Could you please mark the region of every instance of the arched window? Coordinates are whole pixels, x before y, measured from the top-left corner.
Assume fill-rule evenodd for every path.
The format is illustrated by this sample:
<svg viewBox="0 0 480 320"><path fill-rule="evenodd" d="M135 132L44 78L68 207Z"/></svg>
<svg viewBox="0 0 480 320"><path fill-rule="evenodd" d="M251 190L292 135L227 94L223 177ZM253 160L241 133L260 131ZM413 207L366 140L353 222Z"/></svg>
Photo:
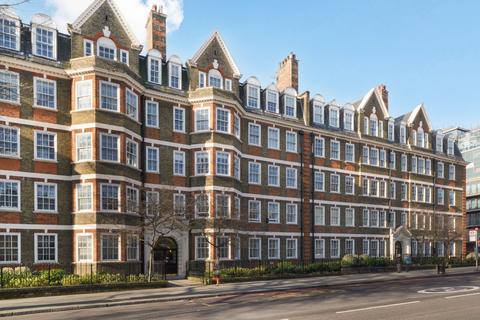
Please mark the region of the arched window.
<svg viewBox="0 0 480 320"><path fill-rule="evenodd" d="M370 135L373 136L378 136L378 119L376 115L377 114L371 114L370 117Z"/></svg>
<svg viewBox="0 0 480 320"><path fill-rule="evenodd" d="M208 73L208 82L210 87L213 87L222 89L223 87L223 78L221 74L218 70L214 69L211 69Z"/></svg>
<svg viewBox="0 0 480 320"><path fill-rule="evenodd" d="M111 39L104 37L102 37L97 40L97 52L98 56L109 60L117 60L117 49L115 44Z"/></svg>
<svg viewBox="0 0 480 320"><path fill-rule="evenodd" d="M417 146L423 148L425 147L424 132L422 128L418 128L417 133Z"/></svg>
<svg viewBox="0 0 480 320"><path fill-rule="evenodd" d="M161 52L155 49L151 49L148 53L147 57L148 67L148 81L152 83L159 84L161 84L162 80L162 65L161 61L162 57Z"/></svg>

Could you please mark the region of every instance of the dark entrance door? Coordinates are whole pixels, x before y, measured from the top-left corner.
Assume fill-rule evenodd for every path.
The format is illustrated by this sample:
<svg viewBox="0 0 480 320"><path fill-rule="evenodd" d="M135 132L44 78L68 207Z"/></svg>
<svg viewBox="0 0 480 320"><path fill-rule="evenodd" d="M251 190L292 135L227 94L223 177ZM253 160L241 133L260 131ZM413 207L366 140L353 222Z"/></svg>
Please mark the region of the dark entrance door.
<svg viewBox="0 0 480 320"><path fill-rule="evenodd" d="M401 262L402 260L402 245L400 241L396 241L395 246L395 259L397 262Z"/></svg>
<svg viewBox="0 0 480 320"><path fill-rule="evenodd" d="M153 269L160 269L164 266L165 270L165 274L177 274L178 270L178 263L177 245L174 239L170 238L160 238L157 243L154 249L153 254L154 266L158 266Z"/></svg>

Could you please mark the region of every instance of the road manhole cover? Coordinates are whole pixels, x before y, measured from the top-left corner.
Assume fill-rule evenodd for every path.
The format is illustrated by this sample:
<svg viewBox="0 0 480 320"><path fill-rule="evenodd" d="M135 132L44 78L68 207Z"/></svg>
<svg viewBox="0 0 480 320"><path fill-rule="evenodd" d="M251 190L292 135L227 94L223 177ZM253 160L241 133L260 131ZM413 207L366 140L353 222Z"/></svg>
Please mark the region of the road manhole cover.
<svg viewBox="0 0 480 320"><path fill-rule="evenodd" d="M473 291L480 289L476 286L453 286L451 287L439 287L421 290L417 292L419 293L459 293Z"/></svg>

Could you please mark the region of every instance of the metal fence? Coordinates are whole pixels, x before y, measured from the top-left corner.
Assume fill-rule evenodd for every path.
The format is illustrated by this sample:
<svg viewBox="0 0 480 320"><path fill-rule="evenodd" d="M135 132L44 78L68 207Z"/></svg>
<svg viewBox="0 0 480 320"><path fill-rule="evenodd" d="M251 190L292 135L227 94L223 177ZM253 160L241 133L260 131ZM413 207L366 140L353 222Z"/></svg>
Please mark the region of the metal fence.
<svg viewBox="0 0 480 320"><path fill-rule="evenodd" d="M47 265L28 265L0 266L0 288L20 288L31 287L54 286L85 285L111 284L114 283L134 283L149 282L148 276L143 273L143 265L140 263L77 263L63 266ZM165 262L155 262L152 267L152 276L151 281L166 280L165 267Z"/></svg>

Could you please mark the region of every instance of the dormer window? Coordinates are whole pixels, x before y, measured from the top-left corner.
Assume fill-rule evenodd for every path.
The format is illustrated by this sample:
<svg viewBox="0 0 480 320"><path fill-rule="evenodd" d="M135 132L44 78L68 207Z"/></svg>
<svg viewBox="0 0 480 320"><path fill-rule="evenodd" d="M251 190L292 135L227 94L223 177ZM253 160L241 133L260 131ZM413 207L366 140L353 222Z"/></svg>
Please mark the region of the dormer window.
<svg viewBox="0 0 480 320"><path fill-rule="evenodd" d="M323 105L316 102L314 102L313 107L313 122L316 124L324 124L324 107Z"/></svg>
<svg viewBox="0 0 480 320"><path fill-rule="evenodd" d="M212 87L222 89L223 78L221 74L218 70L214 69L211 69L208 74L208 76L209 86Z"/></svg>
<svg viewBox="0 0 480 320"><path fill-rule="evenodd" d="M267 90L266 97L266 108L268 112L277 113L279 112L278 105L278 92L276 92L272 90Z"/></svg>
<svg viewBox="0 0 480 320"><path fill-rule="evenodd" d="M0 47L19 51L20 47L20 21L17 19L13 19L6 15L0 16ZM3 8L1 10L7 10L9 9ZM12 14L14 13L9 13Z"/></svg>
<svg viewBox="0 0 480 320"><path fill-rule="evenodd" d="M454 140L450 138L448 138L447 145L447 155L454 155Z"/></svg>
<svg viewBox="0 0 480 320"><path fill-rule="evenodd" d="M285 95L284 98L284 107L285 107L284 111L284 115L288 117L296 117L296 98L293 96L289 95Z"/></svg>
<svg viewBox="0 0 480 320"><path fill-rule="evenodd" d="M343 124L344 130L351 131L355 130L354 129L354 107L350 104L346 104L343 108Z"/></svg>
<svg viewBox="0 0 480 320"><path fill-rule="evenodd" d="M251 85L247 85L247 106L253 108L259 108L259 88L255 86Z"/></svg>
<svg viewBox="0 0 480 320"><path fill-rule="evenodd" d="M116 56L116 46L114 42L110 39L105 37L102 37L97 40L97 52L98 56L106 59L114 61L117 59Z"/></svg>
<svg viewBox="0 0 480 320"><path fill-rule="evenodd" d="M33 39L33 53L38 56L44 57L50 59L56 59L56 31L42 27L38 26L34 27L32 35Z"/></svg>
<svg viewBox="0 0 480 320"><path fill-rule="evenodd" d="M335 106L330 106L329 109L329 124L330 126L335 128L339 128L339 108Z"/></svg>
<svg viewBox="0 0 480 320"><path fill-rule="evenodd" d="M152 83L159 84L161 84L161 66L162 68L161 59L161 54L158 50L154 49L153 49L149 51L148 56L147 62L148 68L148 81Z"/></svg>
<svg viewBox="0 0 480 320"><path fill-rule="evenodd" d="M169 69L169 86L176 89L182 89L181 87L181 83L182 79L181 74L182 69L181 65L181 61L179 57L175 55L171 56L168 63Z"/></svg>
<svg viewBox="0 0 480 320"><path fill-rule="evenodd" d="M435 146L436 152L444 153L443 152L443 135L437 135L436 138L436 148Z"/></svg>
<svg viewBox="0 0 480 320"><path fill-rule="evenodd" d="M400 143L405 144L406 144L406 129L405 125L401 125L400 128Z"/></svg>
<svg viewBox="0 0 480 320"><path fill-rule="evenodd" d="M394 124L393 121L389 121L388 126L388 131L387 136L388 134L388 140L390 141L394 141L395 132L394 128Z"/></svg>

